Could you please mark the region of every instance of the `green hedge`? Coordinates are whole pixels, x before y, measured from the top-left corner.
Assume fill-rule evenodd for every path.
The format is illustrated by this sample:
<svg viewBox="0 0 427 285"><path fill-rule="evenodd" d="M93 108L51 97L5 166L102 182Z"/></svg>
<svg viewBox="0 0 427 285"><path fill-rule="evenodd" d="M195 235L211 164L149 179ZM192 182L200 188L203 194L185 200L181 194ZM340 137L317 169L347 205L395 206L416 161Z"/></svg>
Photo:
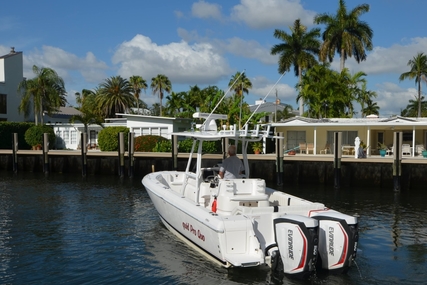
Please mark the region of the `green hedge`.
<svg viewBox="0 0 427 285"><path fill-rule="evenodd" d="M165 138L161 136L153 135L142 135L144 136L139 136L135 138L134 146L136 152L161 152L166 150L164 149L168 149L168 142L170 145L170 141L169 141ZM171 147L170 146L169 151L171 151Z"/></svg>
<svg viewBox="0 0 427 285"><path fill-rule="evenodd" d="M18 136L18 145L19 149L31 149L31 146L26 143L25 138L25 133L30 127L34 126L34 123L22 122L9 122L0 122L0 149L7 149L12 150L12 134L17 132Z"/></svg>
<svg viewBox="0 0 427 285"><path fill-rule="evenodd" d="M129 129L126 127L122 126L118 126L116 127L107 127L101 130L98 135L98 144L101 151L118 151L118 134L121 132L125 133L124 134L124 138L125 150L127 150L128 146L128 139Z"/></svg>
<svg viewBox="0 0 427 285"><path fill-rule="evenodd" d="M33 146L39 145L42 146L43 144L43 135L44 133L48 133L49 144L50 148L54 148L56 139L56 137L52 127L51 126L43 125L34 125L28 129L25 133L25 140L28 145Z"/></svg>
<svg viewBox="0 0 427 285"><path fill-rule="evenodd" d="M222 150L221 141L206 141L203 143L202 152L205 153L221 153ZM192 138L188 138L184 140L183 140L178 143L178 152L185 153L189 153L191 152L191 148L194 140ZM195 152L197 152L198 142L196 146Z"/></svg>

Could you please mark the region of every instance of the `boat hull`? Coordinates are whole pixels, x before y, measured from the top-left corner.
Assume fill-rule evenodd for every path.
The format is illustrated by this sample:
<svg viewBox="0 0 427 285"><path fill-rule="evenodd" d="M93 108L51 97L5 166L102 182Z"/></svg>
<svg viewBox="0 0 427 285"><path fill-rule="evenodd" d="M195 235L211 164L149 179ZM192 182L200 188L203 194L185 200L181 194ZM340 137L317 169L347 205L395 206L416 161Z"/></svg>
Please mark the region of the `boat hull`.
<svg viewBox="0 0 427 285"><path fill-rule="evenodd" d="M356 253L358 237L357 230L357 218L325 208L323 204L310 202L288 194L270 189L263 189L263 181L256 179L242 179L234 181L223 181L216 185L208 183L201 185L203 195L197 196L190 184L181 181L182 173L170 171L147 174L142 181L162 221L167 228L209 259L225 267L250 267L265 264L286 274L297 276L306 276L314 271L317 263L323 268L335 272L345 272L351 265ZM261 202L252 200L267 199ZM240 191L247 191L236 195ZM218 207L218 214L214 209Z"/></svg>

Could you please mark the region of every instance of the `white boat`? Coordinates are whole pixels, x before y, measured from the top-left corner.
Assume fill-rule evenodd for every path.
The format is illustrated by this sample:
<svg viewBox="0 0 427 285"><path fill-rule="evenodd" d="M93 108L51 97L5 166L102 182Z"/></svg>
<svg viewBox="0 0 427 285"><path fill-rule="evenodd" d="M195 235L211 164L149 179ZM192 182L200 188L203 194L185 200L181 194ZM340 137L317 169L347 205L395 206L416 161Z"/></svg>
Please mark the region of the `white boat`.
<svg viewBox="0 0 427 285"><path fill-rule="evenodd" d="M144 177L142 181L162 221L167 228L202 254L225 267L249 267L267 265L275 271L291 275L304 276L313 272L317 267L336 272L344 272L348 270L356 256L358 237L358 222L357 217L344 214L327 208L324 204L310 201L267 187L263 178L251 178L246 150L249 142L271 137L269 125L257 125L254 130L249 131L247 125L241 130L236 130L236 126L229 130L218 130L215 119L227 119L223 115L200 113L195 113L193 117L206 119L204 124L197 130L173 134L193 138L194 142L185 171L162 171L150 173ZM216 175L220 167L204 165L202 151L202 144L207 141L221 140L226 137L242 144L241 156L245 169L244 176L234 179L220 179ZM194 171L191 166L194 157L196 162Z"/></svg>

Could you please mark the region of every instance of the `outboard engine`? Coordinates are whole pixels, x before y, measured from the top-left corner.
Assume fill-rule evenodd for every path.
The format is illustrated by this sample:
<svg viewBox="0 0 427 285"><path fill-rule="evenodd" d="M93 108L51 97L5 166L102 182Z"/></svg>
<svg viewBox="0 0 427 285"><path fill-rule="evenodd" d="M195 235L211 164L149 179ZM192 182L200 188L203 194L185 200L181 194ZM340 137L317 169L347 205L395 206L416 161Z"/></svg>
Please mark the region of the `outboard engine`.
<svg viewBox="0 0 427 285"><path fill-rule="evenodd" d="M278 249L278 251L272 253L272 269L282 271L286 274L288 274L299 277L303 277L311 273L315 268L317 258L318 236L318 221L314 219L297 215L285 215L278 218L274 219L274 225L275 239Z"/></svg>
<svg viewBox="0 0 427 285"><path fill-rule="evenodd" d="M326 269L336 273L346 273L356 257L358 241L358 222L356 217L351 216L332 210L326 210L324 211L313 211L310 216L319 221L319 260L323 269Z"/></svg>

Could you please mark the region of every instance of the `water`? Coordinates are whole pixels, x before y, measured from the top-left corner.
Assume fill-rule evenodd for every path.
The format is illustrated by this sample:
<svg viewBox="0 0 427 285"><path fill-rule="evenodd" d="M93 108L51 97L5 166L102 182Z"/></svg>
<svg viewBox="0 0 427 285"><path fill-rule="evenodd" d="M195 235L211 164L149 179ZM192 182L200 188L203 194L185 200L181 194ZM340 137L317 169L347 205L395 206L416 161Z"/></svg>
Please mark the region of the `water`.
<svg viewBox="0 0 427 285"><path fill-rule="evenodd" d="M425 283L427 279L427 212L426 208L427 192L422 190L407 191L396 194L389 189L344 189L337 191L327 187L306 186L302 187L283 187L286 191L309 200L321 201L330 207L346 213L360 215L360 242L356 265L345 275L333 275L318 271L317 277L309 280L274 279L266 269L224 269L214 265L190 249L163 227L139 178L121 180L117 177L101 176L83 178L79 175L41 174L0 172L0 284L226 284L402 284Z"/></svg>

